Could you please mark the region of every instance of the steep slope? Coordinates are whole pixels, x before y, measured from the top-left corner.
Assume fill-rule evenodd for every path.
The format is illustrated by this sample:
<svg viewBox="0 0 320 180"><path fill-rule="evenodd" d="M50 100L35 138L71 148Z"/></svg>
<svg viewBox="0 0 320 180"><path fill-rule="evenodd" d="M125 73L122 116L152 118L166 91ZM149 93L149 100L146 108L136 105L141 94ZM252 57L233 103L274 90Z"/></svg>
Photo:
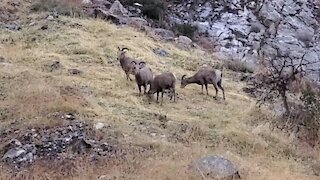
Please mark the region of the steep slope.
<svg viewBox="0 0 320 180"><path fill-rule="evenodd" d="M186 179L191 177L186 173L188 164L193 160L208 154L218 154L226 157L239 166L243 179L317 179L310 167L316 153L312 151L304 151L294 146L292 140L281 132L270 131L269 124L261 118L266 117L257 111L253 100L242 92L243 84L234 80L235 74L226 70L223 81L226 92L226 103L222 100L213 100L211 96L200 95L200 87L192 85L180 90L178 81L177 87L178 99L177 103L170 103L167 97L163 106L153 102L149 104L146 97L138 97L134 82L127 81L116 58L117 46L125 46L130 49L129 55L143 59L148 63L156 74L166 71L174 72L179 79L184 73L190 75L204 64L214 64L214 60L206 53L198 49L187 51L177 49L173 44L153 40L144 34L125 27L118 27L102 21L89 19L78 19L62 17L49 21L45 19L46 15L31 15L22 21L22 30L16 32L0 29L0 54L2 58L0 65L0 87L1 97L0 108L1 112L0 133L13 127L20 129L48 126L55 126L60 123L51 118L50 114L73 112L89 123L103 122L106 126L98 135L108 138L112 138L125 144L137 144L150 147L152 151L147 158L137 157L133 160L106 168L107 162L93 166L86 165L86 162L74 162L76 168L65 174L57 175L53 169L46 169L46 166L38 166L16 174L0 170L0 177L5 179L10 177L31 178L53 178L72 177L78 179L92 179L102 175L122 179ZM170 55L166 57L159 57L153 53L153 48L164 48ZM79 69L81 74L70 73L70 69ZM215 94L210 86L209 94ZM1 168L6 169L5 165L0 163Z"/></svg>

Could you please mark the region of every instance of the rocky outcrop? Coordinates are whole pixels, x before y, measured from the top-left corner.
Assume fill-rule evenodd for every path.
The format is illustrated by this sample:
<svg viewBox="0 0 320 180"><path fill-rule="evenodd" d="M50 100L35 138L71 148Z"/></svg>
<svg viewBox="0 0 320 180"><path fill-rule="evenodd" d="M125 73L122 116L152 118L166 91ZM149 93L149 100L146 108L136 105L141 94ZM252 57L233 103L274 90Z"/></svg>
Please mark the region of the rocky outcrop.
<svg viewBox="0 0 320 180"><path fill-rule="evenodd" d="M320 61L319 25L319 7L311 0L261 0L257 1L249 0L219 0L215 1L201 0L198 1L190 0L183 3L171 4L169 8L168 18L171 25L176 24L189 23L198 27L198 33L211 39L215 44L216 55L221 59L244 61L253 64L257 63L259 50L263 50L267 56L273 57L277 51L282 55L297 59L301 58L303 54L308 53L307 58Z"/></svg>

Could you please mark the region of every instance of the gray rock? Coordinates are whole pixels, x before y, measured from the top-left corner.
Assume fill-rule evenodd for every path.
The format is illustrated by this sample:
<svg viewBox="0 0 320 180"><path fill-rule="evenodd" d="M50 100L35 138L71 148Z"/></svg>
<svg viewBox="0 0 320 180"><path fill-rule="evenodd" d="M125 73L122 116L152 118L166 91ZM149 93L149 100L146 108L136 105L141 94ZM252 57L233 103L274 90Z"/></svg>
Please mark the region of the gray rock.
<svg viewBox="0 0 320 180"><path fill-rule="evenodd" d="M172 31L160 28L155 28L157 29L154 29L152 33L156 36L163 38L165 40L173 40L175 36L173 32Z"/></svg>
<svg viewBox="0 0 320 180"><path fill-rule="evenodd" d="M50 20L54 20L54 17L51 15L50 15L45 19L52 21Z"/></svg>
<svg viewBox="0 0 320 180"><path fill-rule="evenodd" d="M120 2L121 1L116 0L111 6L108 12L110 14L120 16L129 16L129 11L125 8L124 7Z"/></svg>
<svg viewBox="0 0 320 180"><path fill-rule="evenodd" d="M100 122L98 123L96 123L94 127L95 127L96 130L100 130L106 126L102 123Z"/></svg>
<svg viewBox="0 0 320 180"><path fill-rule="evenodd" d="M192 172L196 173L199 177L203 178L203 176L207 178L224 179L231 179L229 180L236 179L240 179L239 171L237 167L230 161L229 160L222 157L216 156L207 156L193 162L189 167Z"/></svg>
<svg viewBox="0 0 320 180"><path fill-rule="evenodd" d="M21 30L21 26L19 24L15 23L9 23L11 24L7 24L6 23L5 28L11 31L17 31Z"/></svg>
<svg viewBox="0 0 320 180"><path fill-rule="evenodd" d="M19 157L25 154L27 152L23 149L18 147L14 148L13 148L9 150L4 154L3 158L4 160L8 159L12 159L11 160L15 158Z"/></svg>
<svg viewBox="0 0 320 180"><path fill-rule="evenodd" d="M157 48L153 49L153 52L158 55L162 57L170 56L169 55L169 53L165 50L160 48Z"/></svg>

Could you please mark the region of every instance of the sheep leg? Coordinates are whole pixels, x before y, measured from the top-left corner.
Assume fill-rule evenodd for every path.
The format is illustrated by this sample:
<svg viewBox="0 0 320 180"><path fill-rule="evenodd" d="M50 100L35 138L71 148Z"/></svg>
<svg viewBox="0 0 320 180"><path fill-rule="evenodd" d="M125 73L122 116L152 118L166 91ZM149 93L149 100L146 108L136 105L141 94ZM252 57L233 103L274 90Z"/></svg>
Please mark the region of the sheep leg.
<svg viewBox="0 0 320 180"><path fill-rule="evenodd" d="M141 96L141 87L142 86L138 85L139 92L139 96Z"/></svg>
<svg viewBox="0 0 320 180"><path fill-rule="evenodd" d="M147 84L144 84L144 94L146 94L147 86Z"/></svg>
<svg viewBox="0 0 320 180"><path fill-rule="evenodd" d="M176 102L176 97L175 88L172 89L173 94L174 102Z"/></svg>
<svg viewBox="0 0 320 180"><path fill-rule="evenodd" d="M161 102L161 106L163 102L164 89L162 89L161 94L162 95L161 99L162 97Z"/></svg>
<svg viewBox="0 0 320 180"><path fill-rule="evenodd" d="M202 88L201 94L205 94L203 92L203 84L201 84L201 88Z"/></svg>
<svg viewBox="0 0 320 180"><path fill-rule="evenodd" d="M223 95L223 99L225 100L225 94L224 89L221 84L221 82L220 80L217 84L218 86L222 91Z"/></svg>
<svg viewBox="0 0 320 180"><path fill-rule="evenodd" d="M218 93L218 91L217 84L213 83L214 89L215 87L216 94L213 98L217 99Z"/></svg>
<svg viewBox="0 0 320 180"><path fill-rule="evenodd" d="M208 87L207 83L205 83L205 87L206 89L207 95L209 95L208 92Z"/></svg>
<svg viewBox="0 0 320 180"><path fill-rule="evenodd" d="M159 101L158 102L159 95L159 91L157 91L157 104Z"/></svg>
<svg viewBox="0 0 320 180"><path fill-rule="evenodd" d="M129 75L129 73L126 73L127 79L128 81L128 78L131 82L132 80Z"/></svg>

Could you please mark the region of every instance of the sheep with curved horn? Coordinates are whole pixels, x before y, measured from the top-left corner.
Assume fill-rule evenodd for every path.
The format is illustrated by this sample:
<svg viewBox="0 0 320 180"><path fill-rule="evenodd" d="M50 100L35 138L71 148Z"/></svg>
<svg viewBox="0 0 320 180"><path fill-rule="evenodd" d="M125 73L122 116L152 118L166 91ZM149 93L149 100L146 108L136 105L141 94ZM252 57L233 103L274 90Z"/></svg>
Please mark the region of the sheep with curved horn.
<svg viewBox="0 0 320 180"><path fill-rule="evenodd" d="M222 86L222 67L221 70L208 68L202 68L195 74L191 77L187 78L186 75L183 75L182 77L181 84L181 88L183 88L189 84L193 84L194 83L202 86L202 95L203 93L203 86L205 86L207 94L208 95L209 95L208 90L208 84L212 84L214 87L216 92L216 96L213 97L216 98L217 98L218 94L218 88L222 90L223 94L223 99L225 99L225 96L224 89Z"/></svg>
<svg viewBox="0 0 320 180"><path fill-rule="evenodd" d="M126 56L126 52L129 50L129 49L125 47L123 48L118 47L118 55L117 60L121 61L120 62L120 64L122 68L126 75L128 81L128 78L131 82L132 80L129 75L131 74L134 75L133 69L134 65L131 63L134 62L138 63L139 61L133 58ZM127 51L125 51L126 49Z"/></svg>
<svg viewBox="0 0 320 180"><path fill-rule="evenodd" d="M150 85L150 88L153 80L153 73L151 69L152 68L147 67L145 62L143 61L142 61L138 63L137 64L134 60L132 63L134 65L133 69L134 75L135 73L135 78L139 91L139 97L141 94L141 88L143 85L144 89L144 94L146 94L147 90L147 86Z"/></svg>

